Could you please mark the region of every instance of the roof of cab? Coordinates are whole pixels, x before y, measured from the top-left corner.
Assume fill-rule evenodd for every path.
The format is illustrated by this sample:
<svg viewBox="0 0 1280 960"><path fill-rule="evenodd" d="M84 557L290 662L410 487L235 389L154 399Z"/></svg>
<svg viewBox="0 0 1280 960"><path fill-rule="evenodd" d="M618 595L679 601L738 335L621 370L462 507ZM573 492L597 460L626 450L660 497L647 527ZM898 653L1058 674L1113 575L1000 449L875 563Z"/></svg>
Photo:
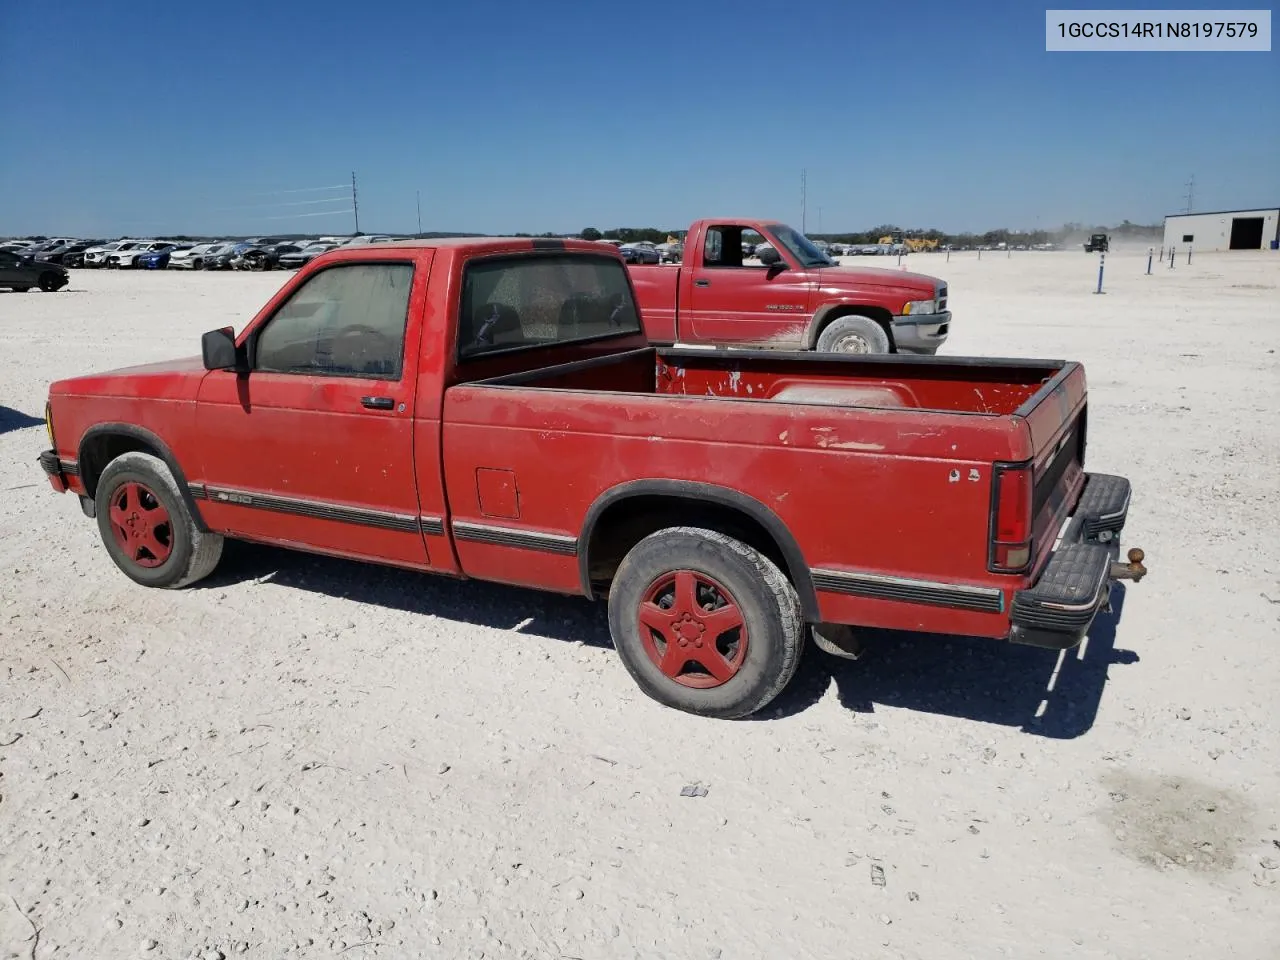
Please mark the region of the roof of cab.
<svg viewBox="0 0 1280 960"><path fill-rule="evenodd" d="M598 242L574 238L506 237L483 236L479 237L449 237L380 242L339 247L329 253L347 250L380 250L421 249L447 247L454 248L461 247L481 250L521 248L544 250L579 249L595 252L608 251L612 249Z"/></svg>

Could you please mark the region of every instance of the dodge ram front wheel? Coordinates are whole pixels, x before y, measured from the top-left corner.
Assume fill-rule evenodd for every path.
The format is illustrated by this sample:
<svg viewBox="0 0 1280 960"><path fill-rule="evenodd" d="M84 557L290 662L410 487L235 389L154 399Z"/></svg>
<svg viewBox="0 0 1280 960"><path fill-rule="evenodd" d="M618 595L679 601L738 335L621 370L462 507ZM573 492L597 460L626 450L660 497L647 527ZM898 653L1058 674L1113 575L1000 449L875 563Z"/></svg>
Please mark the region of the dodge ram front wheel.
<svg viewBox="0 0 1280 960"><path fill-rule="evenodd" d="M816 351L823 353L883 354L890 353L890 344L888 335L878 322L868 317L859 315L848 315L834 319L821 333L816 344Z"/></svg>
<svg viewBox="0 0 1280 960"><path fill-rule="evenodd" d="M128 577L145 586L168 588L182 587L208 576L220 560L223 547L223 536L200 530L183 499L171 471L164 461L148 453L136 451L122 454L107 465L98 481L95 493L95 513L101 536L111 558Z"/></svg>
<svg viewBox="0 0 1280 960"><path fill-rule="evenodd" d="M795 589L770 558L742 542L713 530L675 526L643 538L622 560L609 593L609 621L614 644L626 669L647 695L665 705L693 714L724 719L742 718L763 708L785 688L797 669L805 640L803 615Z"/></svg>

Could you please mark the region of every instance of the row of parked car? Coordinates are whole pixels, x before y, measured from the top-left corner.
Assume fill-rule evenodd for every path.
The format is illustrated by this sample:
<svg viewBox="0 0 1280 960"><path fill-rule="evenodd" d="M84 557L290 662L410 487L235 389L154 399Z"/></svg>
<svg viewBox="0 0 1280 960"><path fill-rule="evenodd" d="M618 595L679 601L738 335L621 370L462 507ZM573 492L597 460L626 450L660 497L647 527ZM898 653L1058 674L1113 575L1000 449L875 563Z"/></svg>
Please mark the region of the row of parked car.
<svg viewBox="0 0 1280 960"><path fill-rule="evenodd" d="M35 268L43 266L70 268L232 270L297 269L321 254L342 246L386 241L400 238L380 235L364 235L355 237L322 237L315 240L294 240L264 237L196 243L154 239L124 239L113 241L55 238L39 241L16 240L0 243L0 252L8 252L28 262Z"/></svg>

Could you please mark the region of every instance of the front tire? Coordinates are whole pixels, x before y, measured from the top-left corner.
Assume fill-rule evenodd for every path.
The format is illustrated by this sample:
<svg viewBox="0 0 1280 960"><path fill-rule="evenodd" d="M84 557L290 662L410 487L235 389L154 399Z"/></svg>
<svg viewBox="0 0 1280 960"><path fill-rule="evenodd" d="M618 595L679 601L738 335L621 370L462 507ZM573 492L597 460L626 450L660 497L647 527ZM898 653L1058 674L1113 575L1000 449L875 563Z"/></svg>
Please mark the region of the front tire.
<svg viewBox="0 0 1280 960"><path fill-rule="evenodd" d="M109 463L99 479L95 493L95 510L100 534L111 558L124 573L136 582L148 587L177 588L196 582L212 573L221 558L224 540L220 535L201 531L186 506L171 471L162 459L147 453L135 451L120 455Z"/></svg>
<svg viewBox="0 0 1280 960"><path fill-rule="evenodd" d="M664 528L640 541L624 558L614 578L608 601L611 634L622 662L643 692L662 704L688 713L722 719L739 719L761 710L785 688L797 670L805 641L804 619L797 593L778 567L761 552L717 531L692 527Z"/></svg>
<svg viewBox="0 0 1280 960"><path fill-rule="evenodd" d="M59 279L57 275L51 272L46 272L41 274L38 280L38 285L41 291L48 293L56 292L60 287Z"/></svg>
<svg viewBox="0 0 1280 960"><path fill-rule="evenodd" d="M820 333L815 350L821 353L884 354L890 353L889 337L881 325L869 317L858 315L847 315L834 320Z"/></svg>

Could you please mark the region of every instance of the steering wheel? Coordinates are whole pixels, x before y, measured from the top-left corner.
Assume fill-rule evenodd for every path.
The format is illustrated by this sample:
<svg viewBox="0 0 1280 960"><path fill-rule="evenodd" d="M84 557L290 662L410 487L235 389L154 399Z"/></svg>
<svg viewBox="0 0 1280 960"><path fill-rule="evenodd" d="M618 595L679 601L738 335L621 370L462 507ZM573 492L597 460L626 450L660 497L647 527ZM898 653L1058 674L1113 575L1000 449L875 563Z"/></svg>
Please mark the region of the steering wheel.
<svg viewBox="0 0 1280 960"><path fill-rule="evenodd" d="M331 338L335 340L353 337L371 337L380 342L373 352L389 359L394 363L398 350L394 339L371 326L366 324L350 324L335 331Z"/></svg>
<svg viewBox="0 0 1280 960"><path fill-rule="evenodd" d="M350 324L339 329L332 335L334 339L356 336L372 336L389 346L394 346L393 339L370 325L364 324Z"/></svg>

